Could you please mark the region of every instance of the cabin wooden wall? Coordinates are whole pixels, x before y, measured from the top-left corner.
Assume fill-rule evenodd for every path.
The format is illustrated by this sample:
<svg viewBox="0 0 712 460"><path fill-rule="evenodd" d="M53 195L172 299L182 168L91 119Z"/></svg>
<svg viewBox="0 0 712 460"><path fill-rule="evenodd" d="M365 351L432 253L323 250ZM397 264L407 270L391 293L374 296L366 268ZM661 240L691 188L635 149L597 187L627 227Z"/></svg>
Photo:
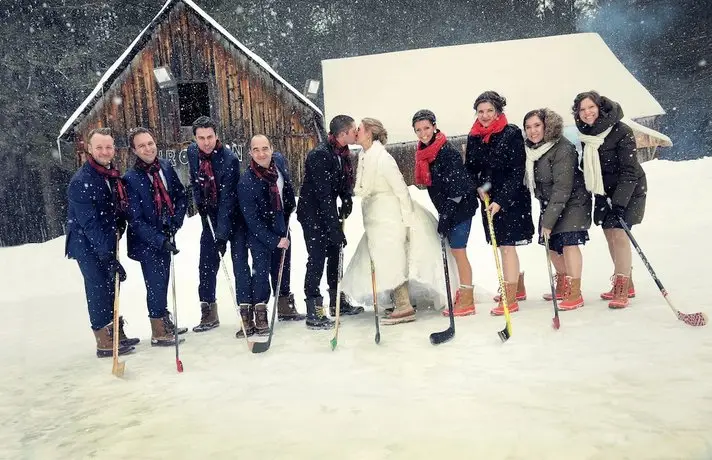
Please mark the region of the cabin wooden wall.
<svg viewBox="0 0 712 460"><path fill-rule="evenodd" d="M160 89L154 77L153 68L167 65L178 83L204 82L208 84L211 116L219 123L219 135L223 143L244 151L243 166L247 164L247 150L244 146L253 134L263 133L270 137L277 151L283 152L289 162L292 176L299 188L303 174L303 165L306 153L318 143L317 128L313 121L318 114L194 13L182 4L178 4L153 32L140 51L75 129L75 150L78 164L82 163L85 149L83 139L90 130L96 127L111 127L116 137L117 159L122 170L134 162L127 144L127 132L132 127L143 126L155 131L161 157L174 157L178 171L184 182L187 177L187 164L184 151L193 139L190 127L181 126L178 89Z"/></svg>

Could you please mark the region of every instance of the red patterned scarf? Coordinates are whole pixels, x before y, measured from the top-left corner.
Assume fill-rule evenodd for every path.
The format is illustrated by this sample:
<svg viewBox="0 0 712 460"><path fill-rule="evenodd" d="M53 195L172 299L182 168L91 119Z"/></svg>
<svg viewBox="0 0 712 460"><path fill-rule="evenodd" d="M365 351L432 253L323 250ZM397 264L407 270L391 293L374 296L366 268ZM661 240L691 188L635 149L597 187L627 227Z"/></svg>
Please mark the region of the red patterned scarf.
<svg viewBox="0 0 712 460"><path fill-rule="evenodd" d="M342 161L342 169L345 181L345 191L352 192L355 182L355 176L348 145L341 146L333 135L328 135L328 142L335 153L341 157Z"/></svg>
<svg viewBox="0 0 712 460"><path fill-rule="evenodd" d="M218 140L213 151L206 153L199 149L199 167L198 176L201 188L201 195L205 204L212 208L217 208L217 185L212 164L213 153L221 148L222 146L219 140Z"/></svg>
<svg viewBox="0 0 712 460"><path fill-rule="evenodd" d="M282 202L278 186L277 184L279 176L274 160L272 159L268 168L264 168L258 164L252 159L250 163L250 167L256 176L269 184L269 190L272 208L275 211L282 211Z"/></svg>
<svg viewBox="0 0 712 460"><path fill-rule="evenodd" d="M137 158L135 164L135 168L145 172L152 178L153 200L157 215L160 217L163 209L163 205L165 205L170 215L173 216L175 212L173 203L160 175L161 168L158 159L156 159L150 164L147 163L140 158Z"/></svg>
<svg viewBox="0 0 712 460"><path fill-rule="evenodd" d="M421 142L418 142L416 153L415 172L415 181L416 185L432 186L432 178L430 170L430 165L436 158L440 149L444 146L447 141L446 135L442 131L437 131L432 142L428 146Z"/></svg>
<svg viewBox="0 0 712 460"><path fill-rule="evenodd" d="M482 137L484 143L488 143L490 139L491 135L498 133L504 130L508 123L506 116L504 114L500 114L498 118L491 123L488 127L484 127L477 119L473 125L469 134L473 136L477 136Z"/></svg>
<svg viewBox="0 0 712 460"><path fill-rule="evenodd" d="M114 197L117 214L124 213L128 210L128 197L119 170L111 163L108 168L98 164L94 158L89 153L86 156L87 161L95 171L99 173L104 179L108 180Z"/></svg>

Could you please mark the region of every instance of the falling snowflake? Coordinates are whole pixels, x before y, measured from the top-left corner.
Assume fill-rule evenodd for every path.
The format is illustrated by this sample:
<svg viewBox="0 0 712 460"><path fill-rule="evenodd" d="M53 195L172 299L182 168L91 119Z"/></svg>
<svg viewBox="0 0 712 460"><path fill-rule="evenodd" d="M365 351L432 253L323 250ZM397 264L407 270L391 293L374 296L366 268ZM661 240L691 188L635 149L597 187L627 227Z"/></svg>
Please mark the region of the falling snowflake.
<svg viewBox="0 0 712 460"><path fill-rule="evenodd" d="M235 10L236 14L243 14L244 12L244 7L240 6L237 6Z"/></svg>
<svg viewBox="0 0 712 460"><path fill-rule="evenodd" d="M122 104L122 97L118 96L115 96L112 101L114 105L118 106Z"/></svg>
<svg viewBox="0 0 712 460"><path fill-rule="evenodd" d="M698 64L701 67L703 67L707 65L707 61L704 59L703 59L699 61Z"/></svg>

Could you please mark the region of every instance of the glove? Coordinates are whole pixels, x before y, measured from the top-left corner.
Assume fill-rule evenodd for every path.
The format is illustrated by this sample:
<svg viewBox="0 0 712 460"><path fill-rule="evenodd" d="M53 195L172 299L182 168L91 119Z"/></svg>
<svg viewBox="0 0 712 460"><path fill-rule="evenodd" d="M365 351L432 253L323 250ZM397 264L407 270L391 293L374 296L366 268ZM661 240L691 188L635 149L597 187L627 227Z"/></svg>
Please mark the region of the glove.
<svg viewBox="0 0 712 460"><path fill-rule="evenodd" d="M329 238L330 243L334 246L346 247L347 243L345 236L341 228L337 228L331 231Z"/></svg>
<svg viewBox="0 0 712 460"><path fill-rule="evenodd" d="M222 239L217 239L216 242L216 246L221 256L224 256L226 249L227 241Z"/></svg>
<svg viewBox="0 0 712 460"><path fill-rule="evenodd" d="M617 220L621 218L625 219L626 208L622 206L613 204L610 212L615 219Z"/></svg>
<svg viewBox="0 0 712 460"><path fill-rule="evenodd" d="M118 272L120 282L124 282L127 278L125 270L121 264L114 258L110 258L107 263L107 268L111 277L113 280Z"/></svg>
<svg viewBox="0 0 712 460"><path fill-rule="evenodd" d="M167 252L171 252L174 256L180 252L175 245L170 239L165 239L163 245L163 250Z"/></svg>
<svg viewBox="0 0 712 460"><path fill-rule="evenodd" d="M339 216L341 220L348 218L352 211L353 206L352 197L347 195L346 197L342 197L341 202L341 206L339 210Z"/></svg>
<svg viewBox="0 0 712 460"><path fill-rule="evenodd" d="M441 236L446 236L451 229L452 225L451 224L451 218L446 214L441 214L439 218L438 224L437 231Z"/></svg>

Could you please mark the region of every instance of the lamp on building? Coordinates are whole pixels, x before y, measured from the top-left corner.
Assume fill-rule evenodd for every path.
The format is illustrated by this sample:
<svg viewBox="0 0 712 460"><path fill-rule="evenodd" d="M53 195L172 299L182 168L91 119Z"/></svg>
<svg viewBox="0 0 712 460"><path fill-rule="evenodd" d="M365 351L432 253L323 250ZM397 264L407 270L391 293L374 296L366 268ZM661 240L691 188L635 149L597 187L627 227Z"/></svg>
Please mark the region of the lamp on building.
<svg viewBox="0 0 712 460"><path fill-rule="evenodd" d="M307 79L305 83L303 94L309 99L313 101L317 98L318 93L320 85L320 80Z"/></svg>
<svg viewBox="0 0 712 460"><path fill-rule="evenodd" d="M161 89L167 88L171 88L177 86L177 83L170 70L167 66L161 66L153 69L154 75L158 84Z"/></svg>

